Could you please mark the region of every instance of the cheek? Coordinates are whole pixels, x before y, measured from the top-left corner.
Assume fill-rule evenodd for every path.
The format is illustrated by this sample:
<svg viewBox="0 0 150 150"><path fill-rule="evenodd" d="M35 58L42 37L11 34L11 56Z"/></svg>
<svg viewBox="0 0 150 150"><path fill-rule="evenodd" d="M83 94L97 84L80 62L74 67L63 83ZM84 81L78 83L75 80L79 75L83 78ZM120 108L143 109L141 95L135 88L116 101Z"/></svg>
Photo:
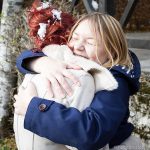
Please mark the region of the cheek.
<svg viewBox="0 0 150 150"><path fill-rule="evenodd" d="M74 42L70 41L68 43L69 48L72 50L74 46Z"/></svg>
<svg viewBox="0 0 150 150"><path fill-rule="evenodd" d="M105 61L109 58L108 57L107 53L103 50L102 50L98 52L98 57L99 59L102 64L105 62L107 62Z"/></svg>
<svg viewBox="0 0 150 150"><path fill-rule="evenodd" d="M96 49L91 50L93 49L90 50L90 48L87 52L87 54L89 58L90 59L94 61L99 62L100 61L101 63L106 62L104 61L108 58L107 57L106 53L102 47L101 47L98 52L98 58L97 60L96 53ZM99 58L99 61L98 60Z"/></svg>
<svg viewBox="0 0 150 150"><path fill-rule="evenodd" d="M86 52L89 58L96 58L95 49L87 49Z"/></svg>

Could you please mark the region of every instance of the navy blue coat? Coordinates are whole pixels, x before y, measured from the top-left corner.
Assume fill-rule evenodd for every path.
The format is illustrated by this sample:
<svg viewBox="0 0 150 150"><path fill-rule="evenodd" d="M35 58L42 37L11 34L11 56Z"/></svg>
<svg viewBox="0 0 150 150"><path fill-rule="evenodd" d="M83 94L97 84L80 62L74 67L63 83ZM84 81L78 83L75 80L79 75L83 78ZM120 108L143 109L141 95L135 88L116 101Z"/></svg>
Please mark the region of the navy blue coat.
<svg viewBox="0 0 150 150"><path fill-rule="evenodd" d="M110 147L121 144L124 140L130 136L134 128L132 124L128 122L129 112L129 97L137 92L139 88L139 80L141 72L140 67L139 61L134 53L131 52L132 59L134 67L130 72L126 67L117 65L110 69L111 72L119 84L118 88L112 91L105 91L105 90L97 92L90 106L80 113L76 108L67 108L63 105L52 101L35 97L31 100L25 116L24 127L29 130L43 137L46 137L54 142L72 146L77 148L80 150L96 150L105 146L108 142ZM17 59L17 66L19 70L23 73L35 73L30 71L25 68L25 62L29 58L33 58L43 56L45 55L41 52L33 53L32 51L28 50L22 53ZM46 108L45 111L40 111L39 106L41 104L46 104Z"/></svg>

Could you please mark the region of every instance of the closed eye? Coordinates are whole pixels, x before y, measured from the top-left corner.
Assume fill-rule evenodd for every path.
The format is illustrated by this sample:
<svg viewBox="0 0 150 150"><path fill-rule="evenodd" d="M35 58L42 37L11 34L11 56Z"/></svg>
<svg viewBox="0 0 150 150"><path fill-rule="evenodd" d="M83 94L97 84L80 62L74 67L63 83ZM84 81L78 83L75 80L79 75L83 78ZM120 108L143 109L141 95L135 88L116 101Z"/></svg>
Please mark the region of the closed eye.
<svg viewBox="0 0 150 150"><path fill-rule="evenodd" d="M87 44L92 46L96 46L96 44L89 42L87 42Z"/></svg>
<svg viewBox="0 0 150 150"><path fill-rule="evenodd" d="M71 39L76 40L80 39L78 38L78 34L75 33L73 34Z"/></svg>
<svg viewBox="0 0 150 150"><path fill-rule="evenodd" d="M78 40L78 38L76 37L72 37L71 40Z"/></svg>

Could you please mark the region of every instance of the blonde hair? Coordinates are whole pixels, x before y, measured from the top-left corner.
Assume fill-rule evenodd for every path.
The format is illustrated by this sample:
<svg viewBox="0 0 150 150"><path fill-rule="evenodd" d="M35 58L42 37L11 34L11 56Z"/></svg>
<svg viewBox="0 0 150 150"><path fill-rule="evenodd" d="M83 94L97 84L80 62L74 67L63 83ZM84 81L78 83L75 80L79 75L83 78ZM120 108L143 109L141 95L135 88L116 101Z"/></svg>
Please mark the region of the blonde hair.
<svg viewBox="0 0 150 150"><path fill-rule="evenodd" d="M115 65L119 64L127 67L130 68L132 67L132 64L128 49L127 44L127 42L124 33L120 24L116 19L109 15L100 13L98 12L93 12L95 13L88 14L80 18L76 23L72 29L69 39L70 40L74 31L81 21L88 20L91 26L91 28L93 31L96 44L96 56L100 64L101 64L99 57L98 59L99 54L98 56L99 51L98 46L102 42L104 45L104 49L108 57L108 61L103 64L102 65L107 68L110 68Z"/></svg>

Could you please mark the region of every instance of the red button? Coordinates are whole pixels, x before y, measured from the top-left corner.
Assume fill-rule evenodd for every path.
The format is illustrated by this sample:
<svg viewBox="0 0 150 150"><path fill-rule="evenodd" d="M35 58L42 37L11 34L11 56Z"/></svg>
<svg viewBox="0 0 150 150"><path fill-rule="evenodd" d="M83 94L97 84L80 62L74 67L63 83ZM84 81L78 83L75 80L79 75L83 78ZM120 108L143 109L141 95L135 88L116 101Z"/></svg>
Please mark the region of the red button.
<svg viewBox="0 0 150 150"><path fill-rule="evenodd" d="M45 111L47 106L45 105L47 104L40 104L39 107L40 112L41 111Z"/></svg>

